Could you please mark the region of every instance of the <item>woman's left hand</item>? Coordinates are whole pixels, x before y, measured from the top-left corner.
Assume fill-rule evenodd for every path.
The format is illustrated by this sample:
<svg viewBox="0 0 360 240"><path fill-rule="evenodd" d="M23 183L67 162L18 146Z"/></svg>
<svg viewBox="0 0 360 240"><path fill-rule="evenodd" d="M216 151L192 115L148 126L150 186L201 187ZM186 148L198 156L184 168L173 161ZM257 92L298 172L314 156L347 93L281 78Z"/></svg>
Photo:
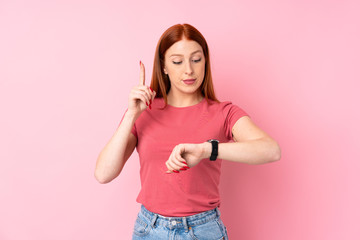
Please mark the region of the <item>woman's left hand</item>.
<svg viewBox="0 0 360 240"><path fill-rule="evenodd" d="M202 159L210 157L211 151L211 144L207 142L197 144L180 144L175 146L169 158L165 163L168 169L167 173L176 172L174 173L179 173L180 171L184 171L188 169L197 165Z"/></svg>

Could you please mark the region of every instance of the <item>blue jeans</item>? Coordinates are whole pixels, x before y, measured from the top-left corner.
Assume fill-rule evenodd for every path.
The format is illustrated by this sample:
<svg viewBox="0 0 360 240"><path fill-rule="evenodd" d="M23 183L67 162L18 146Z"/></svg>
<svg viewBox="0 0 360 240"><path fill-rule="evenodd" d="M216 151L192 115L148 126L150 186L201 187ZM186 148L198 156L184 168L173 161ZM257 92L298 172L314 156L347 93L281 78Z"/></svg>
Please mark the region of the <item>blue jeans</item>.
<svg viewBox="0 0 360 240"><path fill-rule="evenodd" d="M185 217L165 217L151 212L141 205L141 209L136 220L132 238L134 240L173 240L218 240L223 239L228 240L226 228L220 218L220 212L217 208L197 214Z"/></svg>

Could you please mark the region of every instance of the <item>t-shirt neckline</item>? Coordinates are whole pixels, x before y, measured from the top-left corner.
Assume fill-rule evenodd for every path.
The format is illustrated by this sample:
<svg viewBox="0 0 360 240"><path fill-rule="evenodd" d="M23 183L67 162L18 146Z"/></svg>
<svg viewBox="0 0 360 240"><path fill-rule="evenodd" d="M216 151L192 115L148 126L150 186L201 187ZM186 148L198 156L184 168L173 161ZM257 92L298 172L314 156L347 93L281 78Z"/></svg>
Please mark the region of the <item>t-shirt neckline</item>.
<svg viewBox="0 0 360 240"><path fill-rule="evenodd" d="M167 106L171 107L169 108L178 109L188 109L193 108L199 106L204 102L206 101L205 97L203 97L203 99L198 103L190 106L182 107L177 107L167 104ZM164 98L163 101L165 102Z"/></svg>

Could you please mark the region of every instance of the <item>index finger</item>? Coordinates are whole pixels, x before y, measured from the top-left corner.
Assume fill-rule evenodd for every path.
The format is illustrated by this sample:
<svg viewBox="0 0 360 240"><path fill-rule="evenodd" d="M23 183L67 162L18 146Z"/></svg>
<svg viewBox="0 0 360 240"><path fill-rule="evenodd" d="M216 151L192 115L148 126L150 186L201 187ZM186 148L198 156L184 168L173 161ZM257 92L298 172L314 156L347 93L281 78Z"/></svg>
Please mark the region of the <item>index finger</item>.
<svg viewBox="0 0 360 240"><path fill-rule="evenodd" d="M145 69L144 65L140 60L140 74L139 85L145 85Z"/></svg>

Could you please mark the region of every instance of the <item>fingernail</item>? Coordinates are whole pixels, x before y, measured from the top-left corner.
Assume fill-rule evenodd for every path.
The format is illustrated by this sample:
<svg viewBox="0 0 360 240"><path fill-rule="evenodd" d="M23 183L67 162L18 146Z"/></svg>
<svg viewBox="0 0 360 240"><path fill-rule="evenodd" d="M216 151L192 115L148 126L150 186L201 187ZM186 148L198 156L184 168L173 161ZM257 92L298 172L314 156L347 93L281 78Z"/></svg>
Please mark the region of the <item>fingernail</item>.
<svg viewBox="0 0 360 240"><path fill-rule="evenodd" d="M141 65L141 59L140 61L140 67Z"/></svg>
<svg viewBox="0 0 360 240"><path fill-rule="evenodd" d="M189 169L184 167L179 170L185 170Z"/></svg>
<svg viewBox="0 0 360 240"><path fill-rule="evenodd" d="M147 107L148 105L148 103L146 102Z"/></svg>
<svg viewBox="0 0 360 240"><path fill-rule="evenodd" d="M174 171L173 172L178 173L180 172L176 170L172 170Z"/></svg>
<svg viewBox="0 0 360 240"><path fill-rule="evenodd" d="M152 103L152 99L150 99L150 106Z"/></svg>
<svg viewBox="0 0 360 240"><path fill-rule="evenodd" d="M150 90L153 92L154 92L152 88L150 86Z"/></svg>
<svg viewBox="0 0 360 240"><path fill-rule="evenodd" d="M151 111L151 104L149 104L149 107Z"/></svg>
<svg viewBox="0 0 360 240"><path fill-rule="evenodd" d="M184 160L182 163L187 164Z"/></svg>
<svg viewBox="0 0 360 240"><path fill-rule="evenodd" d="M182 168L189 169L191 168L187 166L185 166Z"/></svg>

